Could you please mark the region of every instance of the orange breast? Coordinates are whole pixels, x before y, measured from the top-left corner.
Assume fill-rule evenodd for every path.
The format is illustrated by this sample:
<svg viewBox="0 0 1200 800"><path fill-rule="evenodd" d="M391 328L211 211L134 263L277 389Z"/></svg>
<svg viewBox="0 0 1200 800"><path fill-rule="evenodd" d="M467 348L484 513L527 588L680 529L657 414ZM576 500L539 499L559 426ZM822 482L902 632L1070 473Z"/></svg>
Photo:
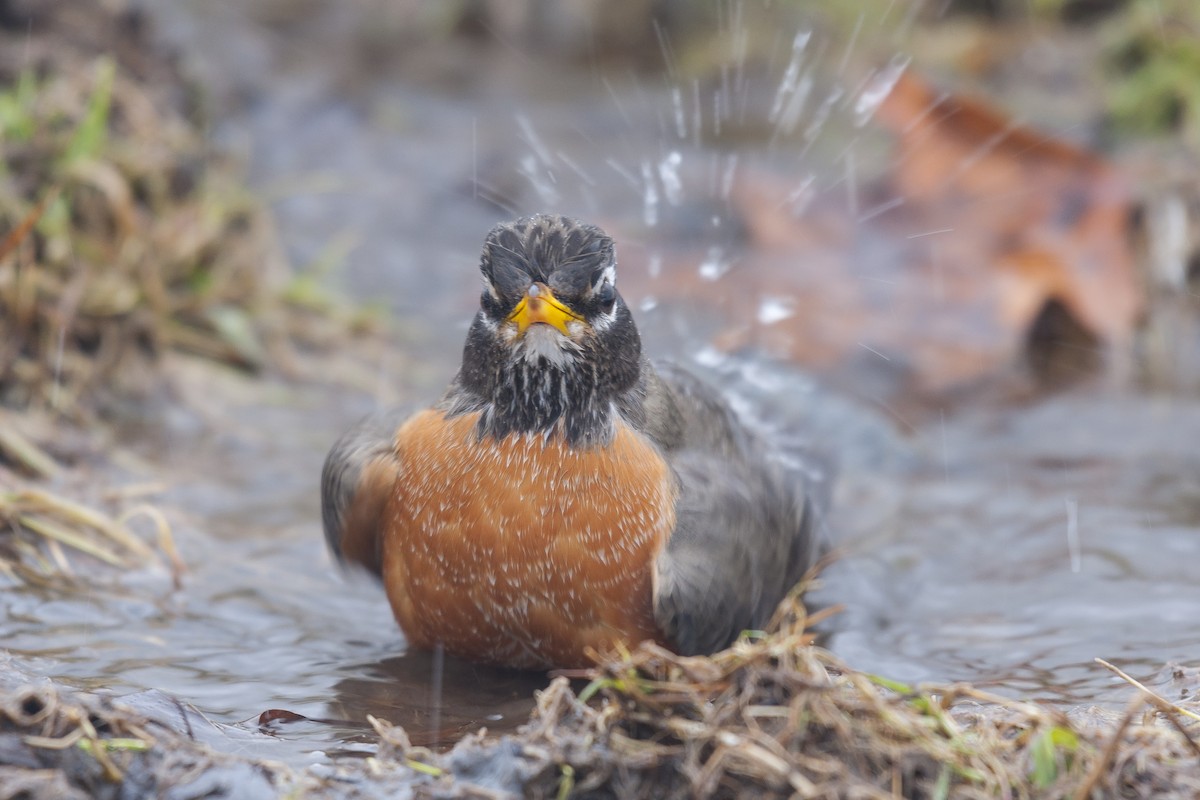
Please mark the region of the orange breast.
<svg viewBox="0 0 1200 800"><path fill-rule="evenodd" d="M396 446L401 468L387 509L383 551L383 577L396 618L414 645L427 648L441 641L449 652L472 659L521 667L585 665L584 647L609 648L617 639L633 642L658 636L651 610L651 564L674 526L674 486L671 472L655 448L640 434L619 422L613 443L603 448L571 449L557 436L513 434L500 441L475 438L476 414L446 420L440 412L426 410L409 420L397 433Z"/></svg>

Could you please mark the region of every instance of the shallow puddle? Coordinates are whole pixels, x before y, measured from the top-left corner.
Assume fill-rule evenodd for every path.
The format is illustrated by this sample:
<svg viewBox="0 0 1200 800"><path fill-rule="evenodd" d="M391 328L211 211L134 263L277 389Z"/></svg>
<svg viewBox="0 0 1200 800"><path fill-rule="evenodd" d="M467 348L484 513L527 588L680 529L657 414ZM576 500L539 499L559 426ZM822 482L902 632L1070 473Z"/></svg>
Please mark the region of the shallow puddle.
<svg viewBox="0 0 1200 800"><path fill-rule="evenodd" d="M80 686L126 692L154 687L176 695L219 723L258 732L261 712L284 708L313 722L270 723L262 730L279 740L232 736L229 747L301 764L371 739L367 714L404 725L415 743L446 743L482 725L500 731L522 723L545 676L513 674L407 652L380 590L368 581L338 575L325 551L319 523L317 479L325 451L341 430L383 396L428 402L450 378L476 297L475 262L484 231L509 213L478 201L479 175L522 180L507 169L537 147L579 146L579 119L610 126L619 116L587 74L577 78L587 97L538 100L527 87L486 99L396 82L370 83L351 101L311 78L317 57L302 71L258 70L261 95L225 125L221 137L248 145L258 184L277 194L283 238L301 263L343 238L354 242L345 276L358 297L387 300L399 317L405 364L380 363L377 394L304 384L256 386L237 376L185 369L177 379L201 411L133 444L146 460L162 464L167 492L153 499L176 514L179 545L190 570L177 591L165 575L134 576L84 597L11 589L1 592L0 640L32 670ZM646 296L632 298L652 353L680 356L727 387L744 412L788 449L828 451L840 462L830 529L842 559L826 572L817 599L846 607L830 626L829 646L853 666L900 680L971 681L1002 693L1070 704L1123 704L1129 690L1091 660L1100 656L1155 684L1166 662L1194 660L1200 635L1200 588L1191 573L1200 547L1196 441L1200 439L1200 403L1181 397L1080 389L1019 408L953 408L926 414L914 429L885 406L848 400L788 366L746 356L720 357L709 343L715 322ZM603 185L588 184L596 166L643 151L656 166L664 155L658 117L646 116L620 137L597 136L563 206L600 219L641 219L647 200L612 169ZM213 32L237 30L229 59L262 59L267 37L229 11L199 26L185 2L159 4L170 35L192 47L211 45ZM679 252L630 241L650 265ZM551 186L518 191L532 204L544 203ZM740 279L735 271L721 280L734 292ZM721 261L697 256L696 269Z"/></svg>

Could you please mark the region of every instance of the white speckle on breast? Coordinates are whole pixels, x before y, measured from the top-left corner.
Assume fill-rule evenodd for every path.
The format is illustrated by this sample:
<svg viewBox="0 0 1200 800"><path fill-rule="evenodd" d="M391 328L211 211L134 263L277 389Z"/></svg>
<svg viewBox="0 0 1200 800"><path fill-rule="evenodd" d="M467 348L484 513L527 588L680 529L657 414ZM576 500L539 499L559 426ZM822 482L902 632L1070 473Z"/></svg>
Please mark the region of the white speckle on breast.
<svg viewBox="0 0 1200 800"><path fill-rule="evenodd" d="M394 532L385 541L385 561L400 559L407 584L388 588L397 617L411 637L443 641L450 652L478 656L469 649L487 643L489 660L512 642L518 651L580 652L591 636L619 634L630 624L629 636L649 636L653 624L649 609L649 563L674 525L674 490L670 472L653 446L629 429L620 429L611 448L588 450L570 448L557 437L517 434L500 441L476 438L473 415L442 420L429 419L407 442L403 428L397 440L401 467L394 507Z"/></svg>

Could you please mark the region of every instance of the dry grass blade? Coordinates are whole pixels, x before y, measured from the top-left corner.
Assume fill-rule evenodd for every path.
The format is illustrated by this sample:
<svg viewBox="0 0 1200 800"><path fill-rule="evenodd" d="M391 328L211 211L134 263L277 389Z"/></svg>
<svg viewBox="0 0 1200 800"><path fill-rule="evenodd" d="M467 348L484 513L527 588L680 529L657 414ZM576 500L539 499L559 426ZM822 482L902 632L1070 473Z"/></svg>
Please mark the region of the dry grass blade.
<svg viewBox="0 0 1200 800"><path fill-rule="evenodd" d="M2 261L13 252L27 238L34 227L41 218L49 204L57 199L59 194L59 189L55 187L46 193L15 227L0 241L0 261Z"/></svg>
<svg viewBox="0 0 1200 800"><path fill-rule="evenodd" d="M54 515L78 529L94 529L104 538L111 541L134 556L142 560L153 558L153 550L118 522L95 510L63 497L53 495L37 489L25 489L14 494L11 501L16 507Z"/></svg>
<svg viewBox="0 0 1200 800"><path fill-rule="evenodd" d="M59 466L46 452L16 430L15 425L8 423L4 415L0 415L0 457L6 458L36 477L44 479L51 478L59 473Z"/></svg>
<svg viewBox="0 0 1200 800"><path fill-rule="evenodd" d="M184 82L168 57L158 55L148 40L132 43L141 73L148 62L163 81L153 84L132 80L121 60L71 48L71 42L21 34L28 58L45 65L35 73L6 74L0 59L0 103L8 112L0 122L0 170L11 178L0 183L0 379L0 404L18 408L42 406L85 418L110 399L155 393L157 355L177 347L249 368L264 367L286 343L285 264L265 207L241 188L239 171L209 149L205 134L181 101ZM111 13L99 6L74 10L99 26L111 23ZM0 28L0 47L8 46L5 29Z"/></svg>
<svg viewBox="0 0 1200 800"><path fill-rule="evenodd" d="M1180 743L1171 729L1134 723L1132 711L1115 729L1080 728L1057 709L996 696L963 684L913 686L858 672L810 643L804 607L794 597L781 606L776 629L749 637L713 657L681 657L650 643L604 659L589 673L593 683L577 698L560 677L539 698L536 712L520 739L527 753L553 763L526 792L549 796L560 785L564 767L571 768L573 796L688 797L792 797L1019 798L1145 795L1148 787L1176 787L1182 796L1200 785L1180 765Z"/></svg>
<svg viewBox="0 0 1200 800"><path fill-rule="evenodd" d="M159 508L146 504L140 504L121 515L117 522L119 526L125 526L130 520L139 516L146 516L154 523L158 545L160 549L168 558L176 584L178 585L187 568L175 544L174 537L169 523Z"/></svg>
<svg viewBox="0 0 1200 800"><path fill-rule="evenodd" d="M69 546L92 557L116 567L127 567L124 559L104 545L101 540L92 539L74 529L62 525L48 518L32 514L24 514L17 517L17 521L20 526L37 534Z"/></svg>
<svg viewBox="0 0 1200 800"><path fill-rule="evenodd" d="M177 585L184 569L167 522L161 511L145 505L137 506L115 519L97 508L36 488L19 488L0 494L0 569L10 576L35 585L64 588L78 584L80 576L91 576L95 570L77 568L75 554L84 556L121 570L162 564L165 556ZM154 524L158 549L153 548L132 532L127 525L130 520L143 515Z"/></svg>
<svg viewBox="0 0 1200 800"><path fill-rule="evenodd" d="M1095 658L1095 662L1111 671L1143 693L1159 710L1169 714L1177 714L1188 717L1196 721L1200 721L1200 714L1188 710L1168 701L1111 663L1101 658ZM1196 753L1200 756L1200 749Z"/></svg>

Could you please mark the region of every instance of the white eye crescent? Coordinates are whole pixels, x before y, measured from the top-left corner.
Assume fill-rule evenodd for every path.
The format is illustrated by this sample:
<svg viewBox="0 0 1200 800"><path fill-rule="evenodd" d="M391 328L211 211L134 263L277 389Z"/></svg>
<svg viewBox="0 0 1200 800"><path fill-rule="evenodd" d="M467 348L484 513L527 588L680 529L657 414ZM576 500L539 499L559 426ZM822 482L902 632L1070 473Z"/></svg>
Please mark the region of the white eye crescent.
<svg viewBox="0 0 1200 800"><path fill-rule="evenodd" d="M606 284L615 286L615 265L610 264L602 271L596 282L592 287L592 293L600 292Z"/></svg>

